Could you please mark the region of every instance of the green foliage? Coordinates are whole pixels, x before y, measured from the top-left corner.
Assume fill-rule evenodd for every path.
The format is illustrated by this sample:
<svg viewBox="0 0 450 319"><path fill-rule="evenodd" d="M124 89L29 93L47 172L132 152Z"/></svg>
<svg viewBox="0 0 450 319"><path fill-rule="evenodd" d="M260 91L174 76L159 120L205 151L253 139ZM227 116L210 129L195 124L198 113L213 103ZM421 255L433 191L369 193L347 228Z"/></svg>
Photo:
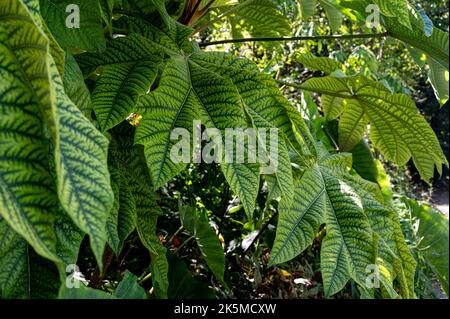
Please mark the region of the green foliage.
<svg viewBox="0 0 450 319"><path fill-rule="evenodd" d="M413 200L403 197L401 200L409 211L411 221L415 226L415 237L419 240L415 245L414 252L424 258L426 262L435 274L447 296L449 295L449 280L448 276L449 272L448 260L449 250L449 223L448 218L440 212L426 205L421 205Z"/></svg>
<svg viewBox="0 0 450 319"><path fill-rule="evenodd" d="M371 127L370 136L375 146L379 149L386 159L391 160L400 165L406 164L408 160L412 158L422 178L427 181L434 176L434 166L442 173L442 165L448 165L438 141L429 125L417 110L413 100L403 94L393 94L384 86L361 75L351 77L331 76L310 79L302 85L304 89L318 92L324 95L340 99L330 103L330 98L326 98L328 118L333 119L340 114L339 133L339 144L343 151L352 150L361 139L366 131L369 123Z"/></svg>
<svg viewBox="0 0 450 319"><path fill-rule="evenodd" d="M180 215L182 224L194 237L206 262L215 276L221 281L224 282L225 261L223 250L217 237L214 230L209 224L207 217L204 212L189 207L181 208Z"/></svg>
<svg viewBox="0 0 450 319"><path fill-rule="evenodd" d="M298 60L305 68L325 72L325 77L312 77L297 87L321 94L320 110L311 95L302 94L307 114L280 92L276 81L250 60L232 54L199 49L196 32L208 29L227 17L237 36L285 36L292 32L288 17L273 0L257 0L215 3L186 1L38 0L4 0L0 6L0 297L4 298L148 298L216 297L201 275L193 275L182 259L188 258L207 263L211 281L232 297L224 248L221 227L229 222L240 225L232 231L263 231L265 217L279 215L272 248L265 258L274 270L310 248L320 234L318 251L325 298L338 294L351 281L360 297L413 298L416 263L403 236L395 207L383 195L383 174L377 166L370 142L386 159L402 166L412 159L422 178L427 182L448 163L430 126L406 93L393 93L385 82L378 81L376 55L361 47L363 63L353 69L332 59L303 53ZM441 101L449 98L444 84L448 79L448 34L433 27L425 16L407 8L407 0L397 1L391 6L380 0L384 28L394 37L419 50L431 67L430 78ZM214 152L217 162L207 166L208 173L197 173L203 164L195 151L205 140L190 142L184 163L175 162L171 154L181 144L173 139L174 129L184 129L191 134L214 130L225 145L227 129L241 130L256 129L255 141L262 149L256 162L236 163L237 156L250 152L250 139L236 142L232 152ZM423 222L418 232L425 239L417 246L440 280L448 284L442 254L445 245L429 250L434 239L427 229L437 223L443 230L445 222L430 221L422 206L417 214ZM364 3L319 0L333 31L341 30L344 14L364 20ZM89 260L93 263L88 285L76 278L77 290L67 286L66 266ZM201 187L205 175L214 184L208 204L194 194L192 180L200 180L195 187ZM367 268L372 264L380 269L381 289L372 289L366 286ZM67 4L79 5L81 28L67 28ZM317 1L300 1L303 19L314 15ZM176 224L184 226L168 238L160 225L165 223ZM268 145L262 130L278 130L278 143ZM128 254L141 248L143 252L136 268ZM189 250L189 240L178 242L187 232L199 248ZM189 184L178 188L182 174L192 175ZM277 163L275 173L263 171L268 164ZM339 125L334 133L326 130L332 120ZM210 211L208 205L220 206L223 211ZM212 219L218 222L218 232L209 225ZM90 252L82 240L88 235ZM110 275L107 286L102 283L106 274Z"/></svg>

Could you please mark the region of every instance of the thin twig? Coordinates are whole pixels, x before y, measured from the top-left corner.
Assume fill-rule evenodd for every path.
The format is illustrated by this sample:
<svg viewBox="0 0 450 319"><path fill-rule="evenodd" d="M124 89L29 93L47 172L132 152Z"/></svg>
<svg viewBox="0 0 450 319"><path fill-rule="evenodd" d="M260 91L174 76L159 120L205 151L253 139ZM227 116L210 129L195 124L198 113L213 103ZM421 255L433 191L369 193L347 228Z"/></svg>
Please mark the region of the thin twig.
<svg viewBox="0 0 450 319"><path fill-rule="evenodd" d="M307 36L285 37L261 37L251 38L229 39L217 41L205 42L199 44L200 47L203 47L215 45L233 43L256 42L274 42L291 41L324 40L340 40L353 39L376 38L383 38L389 36L388 32L382 33L357 34L341 35L335 35L313 36Z"/></svg>

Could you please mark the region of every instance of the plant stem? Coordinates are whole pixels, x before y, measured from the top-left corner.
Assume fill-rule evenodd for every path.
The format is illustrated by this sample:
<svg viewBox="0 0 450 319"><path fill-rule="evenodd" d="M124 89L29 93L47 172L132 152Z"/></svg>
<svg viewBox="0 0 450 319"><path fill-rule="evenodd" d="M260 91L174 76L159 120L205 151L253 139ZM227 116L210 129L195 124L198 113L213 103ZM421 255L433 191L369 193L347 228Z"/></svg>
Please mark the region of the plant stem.
<svg viewBox="0 0 450 319"><path fill-rule="evenodd" d="M171 243L176 235L177 235L183 230L183 226L180 226L177 231L173 234L167 242L167 243Z"/></svg>
<svg viewBox="0 0 450 319"><path fill-rule="evenodd" d="M138 279L138 283L141 284L150 278L151 278L152 274L151 272L149 273L142 278L143 279Z"/></svg>
<svg viewBox="0 0 450 319"><path fill-rule="evenodd" d="M222 44L233 43L256 42L270 42L293 41L320 40L340 40L353 39L376 38L384 38L389 36L388 31L383 33L354 34L342 35L335 35L313 36L307 36L285 37L266 37L250 38L230 39L200 43L199 46L203 47Z"/></svg>
<svg viewBox="0 0 450 319"><path fill-rule="evenodd" d="M193 239L196 237L194 236L192 236L190 237L183 242L174 252L174 254L177 254L179 250L183 247Z"/></svg>

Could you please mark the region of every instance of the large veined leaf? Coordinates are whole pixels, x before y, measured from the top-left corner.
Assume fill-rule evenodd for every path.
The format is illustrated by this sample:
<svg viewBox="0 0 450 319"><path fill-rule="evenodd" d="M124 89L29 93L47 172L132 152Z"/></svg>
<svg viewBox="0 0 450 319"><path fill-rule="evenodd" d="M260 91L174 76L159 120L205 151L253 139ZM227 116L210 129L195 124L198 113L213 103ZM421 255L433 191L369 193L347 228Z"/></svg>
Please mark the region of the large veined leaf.
<svg viewBox="0 0 450 319"><path fill-rule="evenodd" d="M187 206L181 208L180 213L182 224L194 237L207 264L218 280L224 282L225 261L225 257L223 249L219 241L213 228L210 226L208 218L204 211L200 211L197 209Z"/></svg>
<svg viewBox="0 0 450 319"><path fill-rule="evenodd" d="M57 293L59 283L58 272L54 265L50 261L38 256L23 238L11 228L8 225L4 219L0 216L0 233L2 234L0 242L0 295L1 299L12 298L54 298ZM55 292L55 287L50 286L56 282L56 293L52 294L52 291Z"/></svg>
<svg viewBox="0 0 450 319"><path fill-rule="evenodd" d="M340 63L332 59L325 57L317 57L310 53L306 53L308 54L302 54L299 59L299 63L300 62L307 68L314 70L318 70L322 71L327 74L330 74L334 72L342 69L343 65Z"/></svg>
<svg viewBox="0 0 450 319"><path fill-rule="evenodd" d="M13 19L2 25L6 30L15 30L10 39L18 49L14 51L22 71L20 76L30 78L28 89L34 97L35 108L41 108L45 117L45 123L36 124L36 129L42 129L46 123L50 130L51 136L55 144L55 152L58 197L62 206L81 229L90 235L97 258L101 261L103 251L106 217L105 211L112 203L112 196L109 184L109 174L106 167L106 151L107 141L81 113L65 94L62 85L60 77L53 59L48 53L49 40L35 25L40 22L29 15L27 9L19 1L10 1L7 5L0 8ZM22 228L28 223L32 222L40 227L52 222L52 219L42 220L30 218L25 224L19 221L12 223L17 231L27 238L40 254L45 255L44 251L38 246L41 240L37 237L32 239L28 237L33 234L33 229L26 233L21 232L18 226ZM38 205L50 216L52 210L45 206L51 204L51 199L47 198L42 206L37 200L33 205ZM46 146L41 144L41 149L34 152L33 158L39 158L39 152L44 152L43 156L47 156ZM39 186L39 182L34 182L32 187L40 187L35 196L45 196L46 192ZM49 242L48 249L52 249L52 234L44 235ZM25 149L31 145L39 145L38 141L23 147ZM52 192L52 186L48 185L45 189ZM59 259L48 255L50 259L57 261ZM32 173L34 178L39 178L39 174ZM28 138L38 134L30 132ZM10 213L15 211L9 208L5 211ZM40 168L48 171L41 163ZM25 25L21 20L29 20ZM53 179L46 177L47 183ZM17 25L21 31L16 33ZM20 209L16 202L15 209ZM46 234L41 230L41 236Z"/></svg>
<svg viewBox="0 0 450 319"><path fill-rule="evenodd" d="M153 286L155 289L155 293L158 298L167 298L168 281L167 277L168 267L168 263L166 257L166 248L161 243L156 233L158 217L163 214L156 201L156 195L150 187L151 183L150 178L148 174L143 152L141 147L135 147L132 152L131 156L132 160L130 164L133 169L133 173L131 180L132 191L136 202L136 228L140 238L145 247L149 250L151 258L151 267L153 279Z"/></svg>
<svg viewBox="0 0 450 319"><path fill-rule="evenodd" d="M136 222L136 200L133 194L130 179L127 173L130 168L128 165L127 160L123 158L125 155L131 156L129 149L123 147L123 145L119 146L115 145L114 141L110 146L108 157L109 167L111 174L111 184L114 194L114 204L106 225L109 244L118 256L119 255L125 240L135 228ZM122 147L120 152L117 148Z"/></svg>
<svg viewBox="0 0 450 319"><path fill-rule="evenodd" d="M353 158L353 167L358 174L363 178L374 183L378 183L378 170L375 158L368 143L365 139L362 139L351 151Z"/></svg>
<svg viewBox="0 0 450 319"><path fill-rule="evenodd" d="M64 85L64 89L67 95L71 100L82 112L85 116L89 118L92 110L92 105L91 96L89 91L84 81L83 75L75 59L72 54L66 52L66 56L64 68L64 74L63 79Z"/></svg>
<svg viewBox="0 0 450 319"><path fill-rule="evenodd" d="M362 129L366 122L370 122L370 135L373 143L387 159L395 162L400 165L404 165L411 157L422 178L427 181L434 175L435 165L440 173L443 164L448 165L447 161L441 149L437 139L426 120L420 115L412 99L402 94L392 94L385 87L362 76L358 75L354 77L342 77L338 78L330 76L311 79L304 83L304 88L327 95L341 98L347 102L343 107L343 113L344 127L339 130L339 140L344 142L344 149L352 149L360 140L365 130Z"/></svg>
<svg viewBox="0 0 450 319"><path fill-rule="evenodd" d="M47 159L49 146L44 131L44 121L38 102L48 104L50 99L50 84L44 61L48 52L48 44L44 37L34 23L25 6L21 2L10 0L0 6L0 50L1 54L0 67L0 75L2 79L0 88L0 213L7 222L18 233L30 243L39 254L57 262L60 258L55 255L56 243L56 236L53 230L53 225L57 208L57 199L53 191L55 187L49 172L50 170Z"/></svg>
<svg viewBox="0 0 450 319"><path fill-rule="evenodd" d="M58 194L61 204L71 217L79 228L90 236L91 246L99 264L101 265L104 246L106 242L106 224L109 212L113 203L113 194L110 184L109 172L107 168L107 151L108 141L89 121L65 94L61 80L55 69L54 64L52 64L53 73L52 78L56 93L56 102L53 115L57 120L56 125L57 130L55 139L56 143L55 156Z"/></svg>
<svg viewBox="0 0 450 319"><path fill-rule="evenodd" d="M58 269L53 263L36 254L33 248L17 233L10 227L2 217L0 217L0 233L2 234L0 242L0 298L56 298L60 282L60 279L64 277L64 270L60 268L60 272L58 275ZM55 225L58 240L57 247L57 254L63 261L65 265L76 263L79 248L83 235L80 231L76 229L68 216L61 212Z"/></svg>
<svg viewBox="0 0 450 319"><path fill-rule="evenodd" d="M295 190L293 202L289 204L281 202L279 208L279 219L277 227L277 236L271 254L271 264L281 263L290 260L296 256L310 245L316 234L320 225L324 222L324 212L326 209L326 201L325 185L323 184L319 167L313 167L305 172L301 178L293 185Z"/></svg>
<svg viewBox="0 0 450 319"><path fill-rule="evenodd" d="M277 230L277 235L272 252L271 264L283 262L292 259L305 249L313 240L320 224L327 223L327 235L323 242L321 250L321 267L326 296L330 296L341 290L350 278L363 285L365 270L368 265L373 263L372 235L368 219L363 210L361 200L354 191L345 181L334 175L326 165L326 161L332 161L336 159L325 159L324 164L315 166L306 171L297 185L298 190L291 206L280 208L279 224Z"/></svg>
<svg viewBox="0 0 450 319"><path fill-rule="evenodd" d="M171 136L175 128L183 128L193 133L193 120L201 120L206 127L219 129L225 142L225 132L227 128L241 127L246 128L246 123L242 103L238 93L229 80L200 66L184 57L172 57L166 65L158 87L155 91L141 98L139 103L141 108L145 109L144 119L138 129L136 135L136 142L145 146L145 153L155 188L161 186L183 169L190 160L192 151L190 145L185 158L179 163L175 163L171 158L171 151L176 143ZM233 159L232 163L223 163L221 167L228 182L243 202L246 212L250 217L253 212L258 188L259 180L258 166L236 163Z"/></svg>
<svg viewBox="0 0 450 319"><path fill-rule="evenodd" d="M396 212L384 205L384 199L380 189L377 185L353 176L348 176L347 181L356 191L362 200L363 208L369 220L374 236L374 240L376 247L376 255L373 263L378 267L378 271L380 276L381 290L383 296L391 298L414 298L414 280L416 263L410 251L405 242ZM400 295L394 288L394 279L398 282Z"/></svg>
<svg viewBox="0 0 450 319"><path fill-rule="evenodd" d="M398 278L405 287L402 295L407 298L411 296L411 271L413 278L415 265L406 246L398 248L402 238L397 243L393 226L399 224L392 216L391 211L380 203L383 199L377 185L350 175L347 170L351 163L349 155L325 155L317 164L307 169L296 183L296 191L291 206L280 203L277 233L271 256L270 264L278 264L294 258L311 244L321 224L325 224L327 234L322 244L321 253L321 268L326 296L330 296L341 290L351 277L365 290L366 267L377 264L381 269L385 290L394 294L394 279ZM373 244L378 243L386 251L374 250ZM387 235L393 238L388 245L380 239L387 240ZM383 227L393 224L388 231L383 232Z"/></svg>
<svg viewBox="0 0 450 319"><path fill-rule="evenodd" d="M386 18L386 27L391 35L396 38L420 50L436 61L438 63L447 70L449 70L449 37L447 33L435 27L433 29L431 36L427 36L421 25L421 21L417 18L412 19L412 30L397 23L397 19L393 18Z"/></svg>
<svg viewBox="0 0 450 319"><path fill-rule="evenodd" d="M179 172L186 167L186 163L175 163L170 160L170 152L175 143L170 137L172 131L176 128L185 128L192 132L192 127L194 119L198 118L195 102L191 92L190 84L188 81L188 71L183 63L178 63L171 61L166 65L157 90L148 95L142 96L139 102L141 108L146 107L145 119L138 128L136 135L136 142L145 145L148 166L152 176L152 180L155 187L160 187ZM190 152L187 157L190 161Z"/></svg>
<svg viewBox="0 0 450 319"><path fill-rule="evenodd" d="M375 0L375 4L377 4L382 14L389 17L394 17L398 23L408 28L411 28L411 23L409 19L409 15L408 0Z"/></svg>
<svg viewBox="0 0 450 319"><path fill-rule="evenodd" d="M86 73L95 70L98 66L102 66L102 73L92 94L92 104L101 128L104 131L113 127L123 121L134 109L138 97L148 91L156 76L158 66L162 61L161 53L154 47L153 42L135 34L123 38L119 38L109 43L106 51L102 54L89 53L79 57L79 61Z"/></svg>
<svg viewBox="0 0 450 319"><path fill-rule="evenodd" d="M152 42L153 46L157 47L162 52L166 52L171 55L175 55L179 54L179 45L168 35L160 29L144 20L136 17L123 16L118 19L113 21L114 30L118 33L123 34L130 34L135 33L140 35L146 38Z"/></svg>
<svg viewBox="0 0 450 319"><path fill-rule="evenodd" d="M276 182L281 192L288 201L292 198L292 190L293 182L288 149L293 148L300 152L305 152L296 142L296 137L292 128L292 122L289 116L290 106L279 93L271 79L260 74L254 64L247 60L234 58L225 54L217 53L210 53L206 54L196 53L191 56L191 59L202 66L218 73L231 80L241 96L245 109L251 118L252 123L257 129L259 128L267 131L271 128L277 128L279 132L278 141L278 169L274 175ZM270 149L268 149L269 155L270 158Z"/></svg>
<svg viewBox="0 0 450 319"><path fill-rule="evenodd" d="M41 6L41 12L42 16L48 25L51 31L60 45L64 48L75 52L79 50L98 51L105 49L105 42L103 30L101 10L99 0L40 0Z"/></svg>

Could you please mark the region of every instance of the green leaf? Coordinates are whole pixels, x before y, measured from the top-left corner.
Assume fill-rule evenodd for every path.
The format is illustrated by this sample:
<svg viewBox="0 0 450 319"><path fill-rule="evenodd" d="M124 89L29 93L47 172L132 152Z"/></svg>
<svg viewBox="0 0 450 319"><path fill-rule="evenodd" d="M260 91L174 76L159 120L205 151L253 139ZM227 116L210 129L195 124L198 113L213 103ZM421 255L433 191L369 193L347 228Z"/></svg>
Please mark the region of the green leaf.
<svg viewBox="0 0 450 319"><path fill-rule="evenodd" d="M158 298L167 298L167 291L169 284L167 277L168 265L166 258L166 249L161 243L156 233L157 227L157 218L163 214L156 201L156 195L150 188L151 183L144 157L144 155L141 147L134 147L131 157L134 161L130 164L133 170L131 181L132 191L136 201L136 228L139 236L144 246L149 250L151 258L151 266L153 278L153 285L155 289L155 293Z"/></svg>
<svg viewBox="0 0 450 319"><path fill-rule="evenodd" d="M362 76L358 75L354 77L336 78L330 76L310 79L304 83L303 87L308 90L316 91L325 95L338 97L348 102L347 106L343 106L343 116L344 127L340 129L340 142L344 141L344 149L350 149L359 142L363 131L362 127L367 119L371 128L370 135L374 146L378 148L386 159L393 161L400 165L405 165L411 157L423 180L428 181L434 174L434 165L441 173L443 164L448 165L447 161L436 137L426 120L421 116L412 99L403 94L391 94L385 87ZM355 131L360 138L356 139L352 136Z"/></svg>
<svg viewBox="0 0 450 319"><path fill-rule="evenodd" d="M114 194L114 204L106 225L109 245L113 248L114 252L119 256L125 240L135 228L136 222L136 200L132 191L127 173L131 170L127 161L131 155L131 151L119 142L114 139L110 146L108 157L109 166L109 170L111 174L111 184ZM123 138L127 138L126 134Z"/></svg>
<svg viewBox="0 0 450 319"><path fill-rule="evenodd" d="M321 224L325 224L327 234L323 241L321 249L321 268L326 296L329 297L341 290L351 278L365 290L366 267L373 265L379 266L383 291L395 298L394 280L399 279L401 290L401 295L406 298L411 298L415 295L413 290L415 262L406 245L394 212L383 205L384 200L378 186L348 173L348 168L351 164L351 157L347 154L327 155L325 151L317 164L306 170L301 178L297 181L295 197L291 205L279 205L279 218L276 238L271 254L270 265L287 261L295 257L308 247L313 241Z"/></svg>
<svg viewBox="0 0 450 319"><path fill-rule="evenodd" d="M376 183L378 182L378 170L375 158L368 143L365 139L362 139L351 151L353 158L353 167L358 174L363 178L369 181Z"/></svg>
<svg viewBox="0 0 450 319"><path fill-rule="evenodd" d="M64 283L60 288L58 298L61 299L87 299L118 299L117 298L103 291L87 287L83 282L79 281L77 285L80 287L68 288Z"/></svg>
<svg viewBox="0 0 450 319"><path fill-rule="evenodd" d="M381 22L389 33L389 35L402 41L420 50L432 58L448 71L449 69L449 38L448 33L434 27L432 32L424 26L425 22L420 12L413 8L407 9L409 12L409 25L405 14L405 5L398 2L406 2L406 0L396 0L396 5L391 7L391 1L383 0L376 0L385 4L385 9L388 14ZM372 0L362 0L358 1L346 0L340 0L339 5L343 8L343 12L349 14L350 11L344 8L348 8L356 11L359 19L364 23L366 18L369 13L365 13L365 9L368 5L373 4ZM394 14L388 12L391 10L395 11L399 16L390 17L389 14Z"/></svg>
<svg viewBox="0 0 450 319"><path fill-rule="evenodd" d="M158 65L162 62L161 55L155 49L152 42L145 39L136 34L110 42L106 51L101 55L87 55L83 58L95 66L102 65L104 69L100 78L96 83L96 86L92 94L93 105L99 122L102 129L106 130L116 125L122 121L132 112L137 100L139 96L147 92L155 79Z"/></svg>
<svg viewBox="0 0 450 319"><path fill-rule="evenodd" d="M328 0L319 0L319 1L321 5L324 9L327 17L329 21L331 30L334 32L338 31L339 29L343 24L343 17L341 13L335 6L332 1Z"/></svg>
<svg viewBox="0 0 450 319"><path fill-rule="evenodd" d="M115 290L113 295L118 298L123 299L147 299L147 293L137 282L138 278L137 276L127 270L126 270L123 278Z"/></svg>
<svg viewBox="0 0 450 319"><path fill-rule="evenodd" d="M421 239L417 247L417 252L424 257L437 277L447 296L449 296L449 222L447 217L437 210L425 205L421 205L413 200L405 198L401 198L402 201L410 211L413 218L418 221L417 238Z"/></svg>
<svg viewBox="0 0 450 319"><path fill-rule="evenodd" d="M100 7L103 20L107 26L109 30L111 35L112 35L112 23L113 11L115 3L115 0L99 0Z"/></svg>
<svg viewBox="0 0 450 319"><path fill-rule="evenodd" d="M166 52L170 55L175 55L179 54L179 50L178 44L165 33L161 30L147 21L143 19L135 17L123 16L118 19L113 21L113 25L115 30L120 33L131 34L135 33L140 35L146 38L151 41L153 45L163 52Z"/></svg>
<svg viewBox="0 0 450 319"><path fill-rule="evenodd" d="M52 33L62 48L74 52L81 50L94 51L102 51L105 47L105 43L100 5L98 0L41 0L41 13ZM73 18L78 15L79 19ZM79 20L79 25L76 24Z"/></svg>
<svg viewBox="0 0 450 319"><path fill-rule="evenodd" d="M252 35L256 37L273 36L285 36L290 33L290 27L287 19L280 11L276 3L272 0L246 0L238 4L239 8L236 13L236 19L244 19L245 28L247 28Z"/></svg>
<svg viewBox="0 0 450 319"><path fill-rule="evenodd" d="M327 74L330 74L334 72L342 69L343 65L340 63L330 58L326 57L316 57L310 53L300 55L299 62L303 64L307 68L311 70L318 70L322 71Z"/></svg>
<svg viewBox="0 0 450 319"><path fill-rule="evenodd" d="M53 118L57 119L56 126L57 130L55 138L56 142L55 156L58 194L61 204L71 217L79 228L90 236L91 246L99 264L101 266L103 251L106 241L106 224L109 212L113 203L113 195L110 183L109 172L107 168L107 151L108 141L89 121L65 94L60 78L52 64L52 76L56 94L56 104L53 110Z"/></svg>
<svg viewBox="0 0 450 319"><path fill-rule="evenodd" d="M279 206L279 214L276 238L271 253L270 265L281 263L292 259L309 246L316 234L320 225L324 220L324 212L326 209L325 186L322 181L320 168L316 166L306 171L300 179L294 184L294 198L291 204L282 201Z"/></svg>
<svg viewBox="0 0 450 319"><path fill-rule="evenodd" d="M144 145L147 162L152 178L153 186L157 188L165 184L168 180L176 175L186 167L186 163L175 163L170 160L170 152L175 143L170 137L172 131L176 128L185 128L192 132L192 127L194 119L198 118L196 109L197 105L191 93L192 89L189 82L188 71L184 63L178 63L175 61L169 61L166 66L163 73L157 90L148 95L142 96L139 102L139 108L146 108L145 118L137 129L136 138L136 143Z"/></svg>
<svg viewBox="0 0 450 319"><path fill-rule="evenodd" d="M288 151L289 147L294 148L304 153L304 149L296 142L297 138L292 128L293 124L290 117L290 112L297 112L292 110L291 106L280 94L274 82L271 78L261 74L254 64L247 60L235 58L231 56L219 53L207 53L209 54L196 53L190 57L196 63L231 80L239 93L244 103L244 107L247 113L251 118L252 123L255 128L267 131L272 128L276 128L279 132L278 137L278 168L275 176L278 186L285 198L289 201L292 197L292 190L293 184L292 173ZM270 146L267 150L270 156Z"/></svg>
<svg viewBox="0 0 450 319"><path fill-rule="evenodd" d="M57 294L59 283L58 271L53 263L37 255L29 244L10 227L2 217L0 217L0 234L2 234L0 241L0 298L5 299L24 299L37 298L42 299L55 298Z"/></svg>
<svg viewBox="0 0 450 319"><path fill-rule="evenodd" d="M25 6L20 2L10 0L0 6L0 18L2 22L0 29L0 75L2 80L0 86L0 214L16 232L28 241L39 254L56 262L61 261L56 254L56 236L53 229L55 217L57 213L57 198L54 194L55 185L49 173L50 169L47 156L49 147L44 130L44 120L38 102L46 103L50 102L50 85L45 62L48 51L48 42L34 23Z"/></svg>
<svg viewBox="0 0 450 319"><path fill-rule="evenodd" d="M219 241L213 228L210 226L208 218L205 211L196 209L188 206L185 206L180 209L180 216L182 224L195 239L208 266L216 277L218 279L224 283L225 261L225 257L223 249Z"/></svg>
<svg viewBox="0 0 450 319"><path fill-rule="evenodd" d="M432 58L428 56L427 61L430 67L429 74L429 79L431 83L435 93L436 97L442 106L449 100L449 73L448 69L446 69Z"/></svg>
<svg viewBox="0 0 450 319"><path fill-rule="evenodd" d="M135 108L139 96L147 93L157 74L158 66L162 61L162 53L155 48L153 42L142 37L136 34L116 39L108 43L107 49L101 54L90 53L79 56L78 60L86 75L101 66L102 70L100 78L97 80L95 88L92 94L92 103L99 123L102 130L105 131L115 126L124 120Z"/></svg>
<svg viewBox="0 0 450 319"><path fill-rule="evenodd" d="M218 129L222 134L223 145L225 145L225 129L238 127L245 129L246 125L242 102L237 91L228 79L210 71L194 62L183 57L172 57L167 64L161 78L158 88L152 93L141 98L139 107L146 110L142 123L138 128L136 135L136 143L144 145L147 160L155 188L160 187L177 174L186 166L186 162L176 163L170 157L175 141L170 138L174 128L184 128L193 134L193 120L202 120L205 127ZM234 159L232 163L222 161L221 167L228 182L232 188L239 196L249 217L252 215L258 190L259 180L259 170L257 165L236 163ZM189 139L186 161L190 161L191 155L190 140Z"/></svg>
<svg viewBox="0 0 450 319"><path fill-rule="evenodd" d="M167 258L169 262L169 271L168 276L170 284L168 292L168 297L171 299L185 299L187 298L212 299L216 298L212 289L205 283L194 278L187 268L183 261L168 251Z"/></svg>
<svg viewBox="0 0 450 319"><path fill-rule="evenodd" d="M338 132L339 130L339 145L342 151L349 151L355 147L359 142L362 138L367 129L368 119L365 113L363 108L361 108L359 103L353 100L349 100L344 102L344 108L345 110L340 118Z"/></svg>
<svg viewBox="0 0 450 319"><path fill-rule="evenodd" d="M81 71L77 63L72 54L66 52L66 56L64 68L64 75L63 79L64 85L64 89L67 95L71 100L81 111L87 118L90 118L92 107L91 95L86 85Z"/></svg>
<svg viewBox="0 0 450 319"><path fill-rule="evenodd" d="M379 6L381 13L386 16L395 18L398 23L410 29L411 29L411 24L409 16L408 0L375 0L375 4Z"/></svg>
<svg viewBox="0 0 450 319"><path fill-rule="evenodd" d="M317 2L317 0L300 0L298 4L301 12L301 15L304 21L306 20L315 14L316 10Z"/></svg>

